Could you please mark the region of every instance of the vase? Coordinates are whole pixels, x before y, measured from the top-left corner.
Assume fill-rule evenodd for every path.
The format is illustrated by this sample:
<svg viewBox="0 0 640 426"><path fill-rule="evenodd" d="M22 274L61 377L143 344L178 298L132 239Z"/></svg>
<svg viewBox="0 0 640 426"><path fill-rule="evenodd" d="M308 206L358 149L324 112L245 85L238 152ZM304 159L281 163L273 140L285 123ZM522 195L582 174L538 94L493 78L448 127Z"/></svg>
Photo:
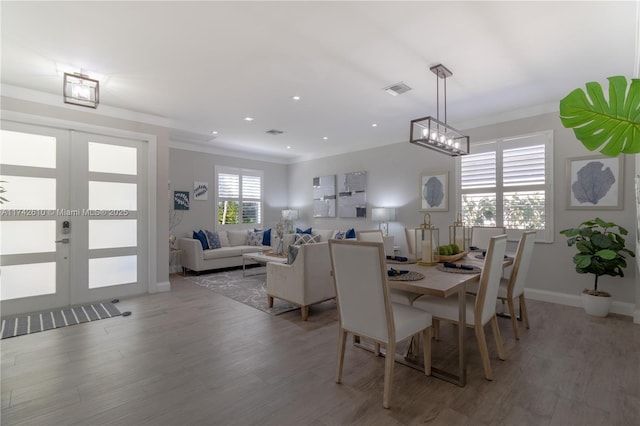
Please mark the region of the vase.
<svg viewBox="0 0 640 426"><path fill-rule="evenodd" d="M279 255L283 254L283 238L279 237L275 237L276 241L277 239L276 247L274 251L274 253Z"/></svg>

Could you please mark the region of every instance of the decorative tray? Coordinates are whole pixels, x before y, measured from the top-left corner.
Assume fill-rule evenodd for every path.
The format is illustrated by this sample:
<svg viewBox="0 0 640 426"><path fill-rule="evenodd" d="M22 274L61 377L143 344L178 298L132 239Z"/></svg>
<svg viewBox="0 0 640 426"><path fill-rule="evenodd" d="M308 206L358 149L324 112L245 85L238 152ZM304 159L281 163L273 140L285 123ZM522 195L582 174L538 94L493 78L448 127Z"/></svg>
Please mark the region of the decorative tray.
<svg viewBox="0 0 640 426"><path fill-rule="evenodd" d="M455 262L461 259L465 258L468 252L466 250L455 255L446 256L444 255L439 255L438 262Z"/></svg>

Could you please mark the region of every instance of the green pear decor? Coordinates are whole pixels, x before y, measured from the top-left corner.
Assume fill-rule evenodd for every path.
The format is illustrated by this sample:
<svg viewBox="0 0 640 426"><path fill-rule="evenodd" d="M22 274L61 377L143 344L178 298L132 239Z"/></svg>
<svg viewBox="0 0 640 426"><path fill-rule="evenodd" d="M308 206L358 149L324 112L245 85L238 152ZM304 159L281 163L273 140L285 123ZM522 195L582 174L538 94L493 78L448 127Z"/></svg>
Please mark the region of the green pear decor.
<svg viewBox="0 0 640 426"><path fill-rule="evenodd" d="M627 79L623 76L608 77L609 85L609 99L605 98L601 85L596 82L586 82L586 93L580 88L574 90L560 101L560 118L564 127L573 129L577 139L581 141L588 150L593 151L599 148L602 154L613 157L617 156L621 153L628 154L635 154L640 153L640 79L632 79L627 92Z"/></svg>

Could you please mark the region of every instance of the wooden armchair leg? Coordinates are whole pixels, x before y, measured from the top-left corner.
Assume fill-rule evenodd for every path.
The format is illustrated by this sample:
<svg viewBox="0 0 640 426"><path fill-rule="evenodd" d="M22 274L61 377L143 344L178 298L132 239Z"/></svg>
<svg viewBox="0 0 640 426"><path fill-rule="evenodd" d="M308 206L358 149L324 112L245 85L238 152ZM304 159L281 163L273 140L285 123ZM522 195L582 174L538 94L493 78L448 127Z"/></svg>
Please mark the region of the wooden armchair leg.
<svg viewBox="0 0 640 426"><path fill-rule="evenodd" d="M527 309L524 294L521 294L519 298L520 310L520 314L523 320L526 329L530 328Z"/></svg>
<svg viewBox="0 0 640 426"><path fill-rule="evenodd" d="M496 316L492 316L494 317L490 320L492 327L492 329L498 352L499 359L505 360L505 355L503 341L500 332L499 327Z"/></svg>
<svg viewBox="0 0 640 426"><path fill-rule="evenodd" d="M512 324L514 336L516 340L519 340L519 334L517 321L514 303L512 298L507 301L508 303L508 307Z"/></svg>
<svg viewBox="0 0 640 426"><path fill-rule="evenodd" d="M274 301L274 297L269 295L267 295L268 306L269 308L273 308Z"/></svg>
<svg viewBox="0 0 640 426"><path fill-rule="evenodd" d="M481 357L485 374L485 378L488 380L493 380L492 370L491 368L486 340L486 339L483 327L481 324L476 324L474 327Z"/></svg>
<svg viewBox="0 0 640 426"><path fill-rule="evenodd" d="M340 328L339 332L338 341L337 361L336 370L336 374L335 379L336 383L341 383L341 378L343 369L344 361L345 348L346 346L347 332L341 328Z"/></svg>
<svg viewBox="0 0 640 426"><path fill-rule="evenodd" d="M301 314L303 322L308 320L309 312L309 306L302 306L301 309Z"/></svg>

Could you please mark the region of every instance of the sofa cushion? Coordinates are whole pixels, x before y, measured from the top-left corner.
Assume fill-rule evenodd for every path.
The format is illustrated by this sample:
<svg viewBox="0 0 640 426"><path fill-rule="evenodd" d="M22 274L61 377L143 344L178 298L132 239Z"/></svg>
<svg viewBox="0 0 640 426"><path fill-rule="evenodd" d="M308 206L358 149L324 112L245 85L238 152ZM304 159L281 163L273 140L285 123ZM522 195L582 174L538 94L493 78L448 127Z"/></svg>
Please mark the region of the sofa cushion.
<svg viewBox="0 0 640 426"><path fill-rule="evenodd" d="M268 230L263 231L263 238L262 245L267 246L271 246L271 228L267 229Z"/></svg>
<svg viewBox="0 0 640 426"><path fill-rule="evenodd" d="M207 238L209 249L217 249L222 247L218 233L219 232L212 232L208 230L205 230L205 234Z"/></svg>
<svg viewBox="0 0 640 426"><path fill-rule="evenodd" d="M348 239L355 239L356 237L356 233L354 229L355 228L350 228L352 229L347 230L345 234L345 238Z"/></svg>
<svg viewBox="0 0 640 426"><path fill-rule="evenodd" d="M311 227L305 230L299 229L301 228L296 228L296 233L299 234L312 234L312 229Z"/></svg>
<svg viewBox="0 0 640 426"><path fill-rule="evenodd" d="M327 241L332 238L334 234L334 230L332 229L317 229L313 230L312 235L317 235L320 237L318 241L319 242Z"/></svg>
<svg viewBox="0 0 640 426"><path fill-rule="evenodd" d="M197 232L193 230L193 237L191 238L199 240L202 246L203 250L208 250L209 248L207 240L205 233L201 230Z"/></svg>
<svg viewBox="0 0 640 426"><path fill-rule="evenodd" d="M231 247L236 246L247 245L248 234L248 230L227 230L227 236Z"/></svg>
<svg viewBox="0 0 640 426"><path fill-rule="evenodd" d="M263 232L261 231L248 231L248 233L247 244L251 246L257 246L262 245L263 239Z"/></svg>
<svg viewBox="0 0 640 426"><path fill-rule="evenodd" d="M221 247L230 247L230 243L228 237L227 231L218 231L217 230L220 241Z"/></svg>
<svg viewBox="0 0 640 426"><path fill-rule="evenodd" d="M334 239L344 239L345 237L345 231L336 230L332 237Z"/></svg>
<svg viewBox="0 0 640 426"><path fill-rule="evenodd" d="M238 257L242 255L242 251L241 247L221 247L223 248L204 250L204 259L206 260L222 258L234 257Z"/></svg>
<svg viewBox="0 0 640 426"><path fill-rule="evenodd" d="M296 234L294 245L308 244L320 242L320 235L312 235L304 233L302 234Z"/></svg>

